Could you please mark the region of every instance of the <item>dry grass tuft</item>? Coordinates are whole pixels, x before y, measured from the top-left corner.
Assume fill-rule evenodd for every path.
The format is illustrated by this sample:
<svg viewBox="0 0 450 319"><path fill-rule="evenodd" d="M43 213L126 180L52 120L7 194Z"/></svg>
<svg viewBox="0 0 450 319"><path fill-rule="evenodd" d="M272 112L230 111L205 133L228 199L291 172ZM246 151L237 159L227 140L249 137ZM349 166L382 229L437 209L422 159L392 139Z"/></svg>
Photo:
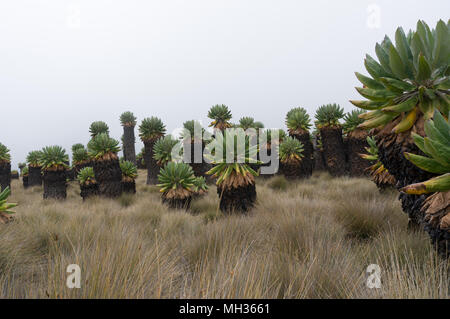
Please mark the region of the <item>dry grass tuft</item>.
<svg viewBox="0 0 450 319"><path fill-rule="evenodd" d="M426 234L410 232L406 229L407 217L402 212L395 193L379 194L374 184L364 179L332 178L327 174L316 174L308 180L292 182L280 177L257 180L258 203L252 211L245 216L220 214L215 186L211 188L208 194L193 201L190 213L180 210L170 210L162 204L156 187L145 185L145 173L141 170L137 185L137 195L124 195L118 199L92 198L83 203L76 183L70 183L67 201L42 200L42 189L38 187L24 190L16 179L12 182L13 194L10 201L19 203L15 221L7 225L0 225L0 298L360 298L449 298L449 262L438 258L432 249ZM81 289L67 289L66 284L66 267L70 264L79 264L82 272ZM369 290L366 285L367 276L366 269L369 264L378 264L381 268L382 288Z"/></svg>

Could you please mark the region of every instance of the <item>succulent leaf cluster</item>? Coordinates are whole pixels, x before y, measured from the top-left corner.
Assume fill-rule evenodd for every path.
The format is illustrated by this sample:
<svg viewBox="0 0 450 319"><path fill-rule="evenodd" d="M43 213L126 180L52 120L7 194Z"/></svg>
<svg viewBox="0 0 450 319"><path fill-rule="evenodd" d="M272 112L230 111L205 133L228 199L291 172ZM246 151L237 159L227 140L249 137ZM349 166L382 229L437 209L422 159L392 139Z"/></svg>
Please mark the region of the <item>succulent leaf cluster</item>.
<svg viewBox="0 0 450 319"><path fill-rule="evenodd" d="M84 147L76 148L74 152L73 150L72 157L72 161L74 165L83 163L89 160L89 155L87 150Z"/></svg>
<svg viewBox="0 0 450 319"><path fill-rule="evenodd" d="M125 160L120 162L120 166L122 173L122 177L129 180L134 180L137 178L138 174L136 165L129 161L125 161Z"/></svg>
<svg viewBox="0 0 450 319"><path fill-rule="evenodd" d="M170 162L162 168L160 170L158 177L159 184L156 186L160 187L160 192L164 193L167 197L172 198L184 198L189 196L195 191L195 186L196 178L192 169L190 165L182 162L178 163Z"/></svg>
<svg viewBox="0 0 450 319"><path fill-rule="evenodd" d="M292 109L287 113L285 122L289 132L293 133L293 134L300 131L309 131L311 125L310 121L310 117L305 109L301 107L297 107Z"/></svg>
<svg viewBox="0 0 450 319"><path fill-rule="evenodd" d="M157 162L159 166L164 166L168 162L173 161L177 161L180 159L181 145L179 141L175 139L170 135L168 135L158 139L154 145L153 150L154 154L153 157ZM177 157L175 158L171 157L176 153Z"/></svg>
<svg viewBox="0 0 450 319"><path fill-rule="evenodd" d="M137 119L132 112L129 111L123 112L120 117L120 121L123 126L133 126L133 128L136 124L136 121Z"/></svg>
<svg viewBox="0 0 450 319"><path fill-rule="evenodd" d="M40 151L30 151L27 156L26 159L27 163L32 167L39 167L40 165L40 158L42 154L42 152Z"/></svg>
<svg viewBox="0 0 450 319"><path fill-rule="evenodd" d="M139 127L139 135L142 141L153 141L159 138L165 134L166 130L166 128L161 119L160 119L156 117L153 117L149 118L144 118Z"/></svg>
<svg viewBox="0 0 450 319"><path fill-rule="evenodd" d="M315 116L316 122L316 126L319 128L329 126L340 126L339 120L344 117L344 110L338 104L332 103L334 104L328 104L320 106L316 111Z"/></svg>
<svg viewBox="0 0 450 319"><path fill-rule="evenodd" d="M239 124L238 127L243 128L241 129L245 130L252 128L255 128L255 121L253 117L251 117L245 116L247 117L243 117L239 120Z"/></svg>
<svg viewBox="0 0 450 319"><path fill-rule="evenodd" d="M91 124L89 130L90 133L92 138L93 138L98 135L104 133L108 135L109 133L109 128L107 124L105 122L101 121L96 121L92 123Z"/></svg>
<svg viewBox="0 0 450 319"><path fill-rule="evenodd" d="M257 146L252 144L248 135L246 135L242 129L228 129L224 135L218 134L214 140L206 146L207 151L205 156L211 161L214 167L206 173L217 178L216 184L226 188L235 188L255 183L253 178L259 174L250 167L249 163L261 164L261 162L256 160Z"/></svg>
<svg viewBox="0 0 450 319"><path fill-rule="evenodd" d="M88 166L90 167L85 167L79 171L79 172L77 176L77 180L78 180L80 184L85 185L95 184L96 183L94 170L93 167L92 167Z"/></svg>
<svg viewBox="0 0 450 319"><path fill-rule="evenodd" d="M0 194L0 222L5 222L10 219L10 215L14 214L15 213L9 209L11 209L17 206L19 204L13 203L8 203L7 200L11 192L9 187L6 187Z"/></svg>
<svg viewBox="0 0 450 319"><path fill-rule="evenodd" d="M196 177L193 183L194 185L193 189L195 193L200 194L204 194L207 192L208 188L205 177L201 176L197 177Z"/></svg>
<svg viewBox="0 0 450 319"><path fill-rule="evenodd" d="M406 35L402 28L398 28L395 34L395 44L386 36L381 43L377 43L375 49L378 61L367 54L364 65L371 77L356 73L357 78L364 86L355 89L368 100L351 101L356 107L371 111L360 116L365 120L359 127L368 128L382 127L395 120L396 125L392 128L392 132L399 133L410 131L418 119L423 116L425 120L432 118L435 110L447 115L450 109L449 96L450 82L449 78L450 72L449 66L450 58L450 22L446 23L440 20L433 30L423 21L418 21L416 30L410 32Z"/></svg>
<svg viewBox="0 0 450 319"><path fill-rule="evenodd" d="M76 150L82 148L80 149L85 149L85 146L84 145L80 143L75 143L77 144L73 144L71 148L72 153L74 153Z"/></svg>
<svg viewBox="0 0 450 319"><path fill-rule="evenodd" d="M208 113L208 118L209 118L213 120L209 126L212 127L222 130L226 129L231 127L230 121L232 117L231 111L229 109L226 105L222 104L220 105L218 104L211 107Z"/></svg>
<svg viewBox="0 0 450 319"><path fill-rule="evenodd" d="M89 156L95 159L105 159L103 160L117 159L117 154L120 150L119 142L113 138L109 137L109 135L105 133L101 133L90 140L88 144L88 152Z"/></svg>
<svg viewBox="0 0 450 319"><path fill-rule="evenodd" d="M66 153L65 149L60 146L57 145L53 146L48 146L43 148L41 152L41 157L40 155L39 163L43 170L64 170L68 167L67 163L69 160L68 154Z"/></svg>
<svg viewBox="0 0 450 319"><path fill-rule="evenodd" d="M367 168L374 182L378 184L391 185L395 185L395 179L384 166L379 159L378 154L378 148L375 139L371 136L367 136L366 140L369 146L365 148L367 154L359 154L360 157L373 163L372 165Z"/></svg>
<svg viewBox="0 0 450 319"><path fill-rule="evenodd" d="M415 133L411 133L415 144L426 156L409 153L404 153L405 157L415 165L423 170L440 175L429 180L404 187L402 191L409 194L420 194L434 192L441 192L450 190L450 125L446 119L442 116L438 110L436 110L432 120L428 120L425 124L425 128L426 138Z"/></svg>
<svg viewBox="0 0 450 319"><path fill-rule="evenodd" d="M11 160L10 151L6 146L1 143L0 144L0 162L10 162Z"/></svg>
<svg viewBox="0 0 450 319"><path fill-rule="evenodd" d="M279 155L280 161L283 163L294 162L301 162L302 158L304 157L303 152L304 151L303 144L298 140L292 137L286 137L279 147Z"/></svg>
<svg viewBox="0 0 450 319"><path fill-rule="evenodd" d="M352 111L345 114L344 119L343 129L344 133L348 133L353 131L357 129L359 125L363 123L365 121L359 116L367 111L360 109L355 109L357 110L352 110Z"/></svg>

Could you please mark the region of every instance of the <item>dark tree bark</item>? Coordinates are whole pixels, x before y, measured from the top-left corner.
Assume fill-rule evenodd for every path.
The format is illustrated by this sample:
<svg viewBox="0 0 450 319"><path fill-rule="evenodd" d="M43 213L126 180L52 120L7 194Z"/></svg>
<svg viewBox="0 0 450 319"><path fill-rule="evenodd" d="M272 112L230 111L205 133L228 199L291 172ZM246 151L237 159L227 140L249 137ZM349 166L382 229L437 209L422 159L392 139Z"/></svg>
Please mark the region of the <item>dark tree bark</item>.
<svg viewBox="0 0 450 319"><path fill-rule="evenodd" d="M319 171L326 171L327 169L325 163L323 152L322 150L317 148L317 149L314 150L315 155L314 156L315 163L314 168L314 170Z"/></svg>
<svg viewBox="0 0 450 319"><path fill-rule="evenodd" d="M371 165L370 162L362 158L361 158L360 154L364 154L366 152L365 148L369 146L366 140L368 135L366 131L357 129L348 134L347 143L349 170L350 175L356 177L363 176L367 176L367 168Z"/></svg>
<svg viewBox="0 0 450 319"><path fill-rule="evenodd" d="M0 162L0 187L1 191L8 187L10 188L11 180L11 163L9 162L3 161L5 162Z"/></svg>
<svg viewBox="0 0 450 319"><path fill-rule="evenodd" d="M311 177L314 165L314 161L313 146L309 132L304 130L300 131L295 133L290 133L290 136L300 141L303 145L304 149L303 153L304 157L302 160L302 164L300 168L301 172L300 171L300 176L305 177Z"/></svg>
<svg viewBox="0 0 450 319"><path fill-rule="evenodd" d="M333 126L325 126L320 129L321 139L323 147L323 153L325 161L326 166L329 173L333 176L341 176L346 174L346 158L343 140L342 135L342 131L341 127Z"/></svg>
<svg viewBox="0 0 450 319"><path fill-rule="evenodd" d="M96 181L99 185L99 191L102 196L114 198L120 196L122 193L122 173L120 167L118 158L108 160L96 160L92 162Z"/></svg>
<svg viewBox="0 0 450 319"><path fill-rule="evenodd" d="M28 175L24 175L22 178L23 186L25 189L28 188L29 184L28 183L28 177L29 179Z"/></svg>
<svg viewBox="0 0 450 319"><path fill-rule="evenodd" d="M85 184L80 184L80 195L83 199L83 201L90 197L93 197L99 195L99 187L97 183L93 183L95 184L83 185Z"/></svg>
<svg viewBox="0 0 450 319"><path fill-rule="evenodd" d="M408 132L397 134L391 132L392 128L397 124L399 119L385 126L376 136L376 140L379 154L379 159L387 170L397 181L396 187L399 189L407 185L428 180L437 175L421 170L410 162L404 157L404 153L408 152L424 156L423 152L414 144ZM423 218L423 214L421 208L423 202L429 195L409 195L400 193L399 198L401 200L403 211L408 214L410 221L410 225L420 225ZM421 119L416 122L415 128L417 133L423 136L425 135L423 126L425 122Z"/></svg>
<svg viewBox="0 0 450 319"><path fill-rule="evenodd" d="M190 206L192 200L192 196L187 197L183 199L166 198L163 193L162 198L162 202L170 207L170 208L175 209L183 209L187 210L191 207Z"/></svg>
<svg viewBox="0 0 450 319"><path fill-rule="evenodd" d="M282 174L287 178L285 179L299 179L305 177L304 172L302 169L303 161L301 162L290 162L286 163L280 162L280 170Z"/></svg>
<svg viewBox="0 0 450 319"><path fill-rule="evenodd" d="M246 212L251 209L254 205L256 200L256 189L255 184L251 184L242 187L222 189L219 185L217 188L217 193L220 199L220 210L225 213L238 212Z"/></svg>
<svg viewBox="0 0 450 319"><path fill-rule="evenodd" d="M135 141L135 139L134 126L124 125L123 146L124 159L131 162L136 165Z"/></svg>
<svg viewBox="0 0 450 319"><path fill-rule="evenodd" d="M29 166L29 186L41 186L42 184L42 178L41 171L41 167L37 167Z"/></svg>
<svg viewBox="0 0 450 319"><path fill-rule="evenodd" d="M147 184L150 185L155 185L158 183L158 179L159 167L156 160L153 157L154 153L153 151L153 147L156 141L157 140L149 140L151 141L146 141L144 142L145 150L144 154L146 166L147 166Z"/></svg>
<svg viewBox="0 0 450 319"><path fill-rule="evenodd" d="M136 186L135 181L122 181L122 190L124 193L135 194L136 192Z"/></svg>
<svg viewBox="0 0 450 319"><path fill-rule="evenodd" d="M66 190L67 186L66 179L66 170L59 170L55 171L49 170L44 170L43 173L44 190L43 197L45 199L51 198L56 199L65 199L67 195Z"/></svg>

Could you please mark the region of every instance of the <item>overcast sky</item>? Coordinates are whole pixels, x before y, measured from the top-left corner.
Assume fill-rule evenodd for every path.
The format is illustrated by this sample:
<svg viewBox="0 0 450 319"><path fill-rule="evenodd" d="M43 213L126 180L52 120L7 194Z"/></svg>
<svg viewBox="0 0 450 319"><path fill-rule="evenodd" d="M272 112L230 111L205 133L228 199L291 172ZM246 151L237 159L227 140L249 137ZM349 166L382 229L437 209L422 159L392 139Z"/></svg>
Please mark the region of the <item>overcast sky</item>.
<svg viewBox="0 0 450 319"><path fill-rule="evenodd" d="M284 127L284 118L287 111L294 106L304 106L312 116L319 105L336 102L349 111L352 107L348 100L359 96L353 88L358 84L353 71L364 71L363 58L366 53L373 55L376 42L382 40L385 34L392 36L397 26L403 26L405 30L414 28L417 20L422 19L434 27L439 18L447 21L450 10L450 1L375 1L225 0L153 1L73 0L69 1L16 0L0 2L0 141L11 149L14 169L29 151L58 143L69 150L71 145L78 142L86 144L89 138L88 128L91 122L101 119L109 124L112 137L120 139L122 132L118 117L125 110L133 111L140 122L144 117L157 116L163 120L170 132L188 119L197 119L207 124L207 112L212 104L226 104L232 109L234 123L242 116L252 116L269 127ZM138 138L138 151L142 145Z"/></svg>

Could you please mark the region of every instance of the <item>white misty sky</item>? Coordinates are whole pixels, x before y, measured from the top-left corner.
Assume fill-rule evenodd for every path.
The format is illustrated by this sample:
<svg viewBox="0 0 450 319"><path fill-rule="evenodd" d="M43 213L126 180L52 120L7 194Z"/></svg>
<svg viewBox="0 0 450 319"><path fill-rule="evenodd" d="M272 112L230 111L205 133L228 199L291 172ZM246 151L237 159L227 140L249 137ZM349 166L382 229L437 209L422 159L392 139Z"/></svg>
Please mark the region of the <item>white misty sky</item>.
<svg viewBox="0 0 450 319"><path fill-rule="evenodd" d="M285 128L284 118L287 111L294 106L304 106L312 116L319 105L336 102L348 111L352 109L349 99L359 97L354 88L358 84L353 71L364 72L363 59L366 53L373 55L375 44L387 34L392 37L397 27L414 28L417 20L422 19L434 27L439 18L447 21L450 10L450 1L375 1L221 0L158 1L54 0L17 0L0 2L0 106L1 110L0 141L11 149L14 169L29 151L48 145L63 145L68 151L73 143L87 144L89 137L88 128L91 121L102 120L108 123L112 136L119 139L122 134L119 117L124 110L133 111L140 122L144 117L157 116L163 120L170 132L189 119L197 119L207 124L207 111L212 104L226 104L232 109L234 123L247 114L262 122L267 126ZM377 20L372 4L379 8L379 27L375 28ZM143 146L137 137L137 151Z"/></svg>

